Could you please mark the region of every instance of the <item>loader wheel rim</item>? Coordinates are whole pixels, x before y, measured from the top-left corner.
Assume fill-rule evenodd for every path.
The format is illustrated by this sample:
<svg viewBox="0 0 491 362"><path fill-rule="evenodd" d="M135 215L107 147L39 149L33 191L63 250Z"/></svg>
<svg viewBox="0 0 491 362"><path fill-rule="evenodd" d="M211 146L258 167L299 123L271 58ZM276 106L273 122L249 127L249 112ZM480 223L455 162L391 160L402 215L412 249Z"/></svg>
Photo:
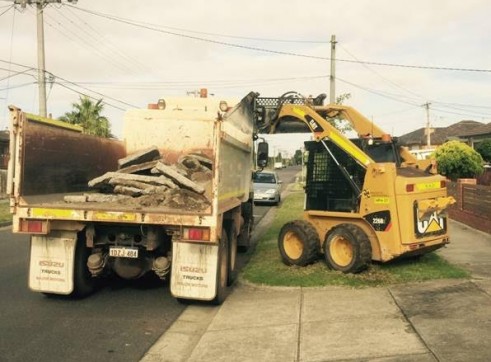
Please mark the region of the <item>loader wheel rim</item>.
<svg viewBox="0 0 491 362"><path fill-rule="evenodd" d="M340 236L336 236L332 241L330 245L330 254L333 261L338 265L344 267L348 266L352 262L354 253L352 243L348 240Z"/></svg>
<svg viewBox="0 0 491 362"><path fill-rule="evenodd" d="M300 239L296 233L290 231L285 234L283 241L285 253L287 254L287 256L293 260L299 259L303 253L304 247L302 240Z"/></svg>

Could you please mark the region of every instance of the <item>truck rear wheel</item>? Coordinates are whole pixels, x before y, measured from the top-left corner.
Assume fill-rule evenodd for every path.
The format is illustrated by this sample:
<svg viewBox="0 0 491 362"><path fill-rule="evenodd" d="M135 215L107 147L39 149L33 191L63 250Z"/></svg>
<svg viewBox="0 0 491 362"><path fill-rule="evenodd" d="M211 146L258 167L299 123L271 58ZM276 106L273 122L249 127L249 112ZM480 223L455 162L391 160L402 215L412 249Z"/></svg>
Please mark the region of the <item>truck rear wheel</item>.
<svg viewBox="0 0 491 362"><path fill-rule="evenodd" d="M219 305L226 299L227 288L228 274L228 254L229 256L228 247L228 240L226 231L223 227L219 245L218 256L217 274L216 289L216 297L212 300L212 304Z"/></svg>
<svg viewBox="0 0 491 362"><path fill-rule="evenodd" d="M326 262L328 266L332 269L348 273L356 273L366 269L371 261L371 245L368 237L364 231L356 225L350 224L340 224L331 230L328 234L323 248Z"/></svg>
<svg viewBox="0 0 491 362"><path fill-rule="evenodd" d="M281 230L278 239L278 246L283 262L287 265L305 266L315 261L318 257L320 249L320 241L316 229L308 222L301 219L286 223Z"/></svg>
<svg viewBox="0 0 491 362"><path fill-rule="evenodd" d="M254 222L253 211L253 206L252 202L242 203L242 216L244 219L244 224L242 228L238 237L238 252L247 252L250 246L251 240L251 235Z"/></svg>
<svg viewBox="0 0 491 362"><path fill-rule="evenodd" d="M237 264L236 266L238 240L237 229L233 221L228 221L225 225L229 244L228 251L228 270L227 285L229 286L233 284L237 276Z"/></svg>
<svg viewBox="0 0 491 362"><path fill-rule="evenodd" d="M73 281L74 285L74 289L70 296L72 297L81 298L89 295L94 292L95 288L95 280L92 276L87 266L87 261L92 249L86 247L86 241L84 232L79 232L77 238L75 250L74 266Z"/></svg>

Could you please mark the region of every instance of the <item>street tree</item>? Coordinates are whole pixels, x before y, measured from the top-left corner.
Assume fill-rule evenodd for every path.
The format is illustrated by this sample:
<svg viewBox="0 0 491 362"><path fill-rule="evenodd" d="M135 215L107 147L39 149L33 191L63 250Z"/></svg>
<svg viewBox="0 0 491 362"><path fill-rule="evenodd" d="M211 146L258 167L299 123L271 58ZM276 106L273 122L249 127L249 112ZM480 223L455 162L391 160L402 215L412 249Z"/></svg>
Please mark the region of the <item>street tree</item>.
<svg viewBox="0 0 491 362"><path fill-rule="evenodd" d="M485 139L485 140L476 144L475 148L476 150L482 157L486 162L491 162L491 139Z"/></svg>
<svg viewBox="0 0 491 362"><path fill-rule="evenodd" d="M293 158L294 162L295 165L299 165L302 164L302 151L301 149L297 149L294 154Z"/></svg>
<svg viewBox="0 0 491 362"><path fill-rule="evenodd" d="M347 132L352 130L351 124L347 121L342 119L336 118L328 118L327 120L332 126L336 128L342 132ZM335 103L339 105L342 105L345 101L350 99L351 97L351 93L344 93L337 96L336 99Z"/></svg>
<svg viewBox="0 0 491 362"><path fill-rule="evenodd" d="M471 147L466 144L459 141L451 141L439 146L435 152L435 158L437 162L439 173L454 181L459 178L474 178L483 172L483 157Z"/></svg>
<svg viewBox="0 0 491 362"><path fill-rule="evenodd" d="M108 138L112 137L109 120L104 116L102 114L104 106L102 99L95 102L86 96L81 96L79 99L79 103L73 103L72 106L73 110L65 113L66 114L58 119L71 124L82 126L83 132L89 134Z"/></svg>

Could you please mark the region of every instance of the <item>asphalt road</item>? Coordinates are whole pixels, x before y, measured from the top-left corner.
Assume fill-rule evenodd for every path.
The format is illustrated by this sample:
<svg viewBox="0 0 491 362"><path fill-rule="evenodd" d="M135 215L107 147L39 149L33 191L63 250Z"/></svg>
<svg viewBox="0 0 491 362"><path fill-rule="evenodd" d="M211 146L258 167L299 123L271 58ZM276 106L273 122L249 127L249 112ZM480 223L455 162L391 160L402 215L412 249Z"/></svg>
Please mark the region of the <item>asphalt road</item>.
<svg viewBox="0 0 491 362"><path fill-rule="evenodd" d="M301 170L301 165L297 166L292 166L281 169L274 170L278 173L279 178L282 182L282 193L286 189L287 185L295 181L295 177ZM254 211L255 223L258 223L269 209L271 206L266 205L258 203L254 205Z"/></svg>
<svg viewBox="0 0 491 362"><path fill-rule="evenodd" d="M0 231L0 327L0 361L137 361L155 341L174 321L184 309L170 294L169 288L154 280L138 285L117 280L109 286L104 287L93 295L81 300L47 297L42 294L31 292L27 285L28 236L13 235L8 228Z"/></svg>
<svg viewBox="0 0 491 362"><path fill-rule="evenodd" d="M129 282L116 279L110 281L89 298L74 300L58 297L47 297L39 293L31 292L27 286L27 274L29 237L25 235L12 234L9 227L0 230L0 361L37 361L41 362L72 361L138 361L151 346L170 326L185 308L171 296L168 286L152 278L144 282ZM294 180L294 175L299 171L299 167L277 170L284 187ZM258 223L271 206L256 205L254 213ZM238 264L242 266L247 262L250 253L239 255Z"/></svg>

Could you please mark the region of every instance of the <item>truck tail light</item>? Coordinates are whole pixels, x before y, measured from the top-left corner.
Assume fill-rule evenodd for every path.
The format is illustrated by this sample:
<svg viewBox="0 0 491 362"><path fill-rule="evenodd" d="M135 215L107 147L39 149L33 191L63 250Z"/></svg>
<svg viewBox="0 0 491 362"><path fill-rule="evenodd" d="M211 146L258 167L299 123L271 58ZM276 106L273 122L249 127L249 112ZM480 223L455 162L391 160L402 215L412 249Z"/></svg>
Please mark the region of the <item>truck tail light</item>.
<svg viewBox="0 0 491 362"><path fill-rule="evenodd" d="M442 180L440 183L440 187L442 188L446 188L446 180Z"/></svg>
<svg viewBox="0 0 491 362"><path fill-rule="evenodd" d="M406 192L414 192L415 185L413 184L407 184L406 187Z"/></svg>
<svg viewBox="0 0 491 362"><path fill-rule="evenodd" d="M183 239L186 240L207 241L211 240L210 239L210 229L208 228L192 228L184 227L183 230Z"/></svg>
<svg viewBox="0 0 491 362"><path fill-rule="evenodd" d="M37 234L48 234L49 231L48 226L48 221L46 220L28 220L22 219L21 218L19 227L20 226L19 231L24 233Z"/></svg>

